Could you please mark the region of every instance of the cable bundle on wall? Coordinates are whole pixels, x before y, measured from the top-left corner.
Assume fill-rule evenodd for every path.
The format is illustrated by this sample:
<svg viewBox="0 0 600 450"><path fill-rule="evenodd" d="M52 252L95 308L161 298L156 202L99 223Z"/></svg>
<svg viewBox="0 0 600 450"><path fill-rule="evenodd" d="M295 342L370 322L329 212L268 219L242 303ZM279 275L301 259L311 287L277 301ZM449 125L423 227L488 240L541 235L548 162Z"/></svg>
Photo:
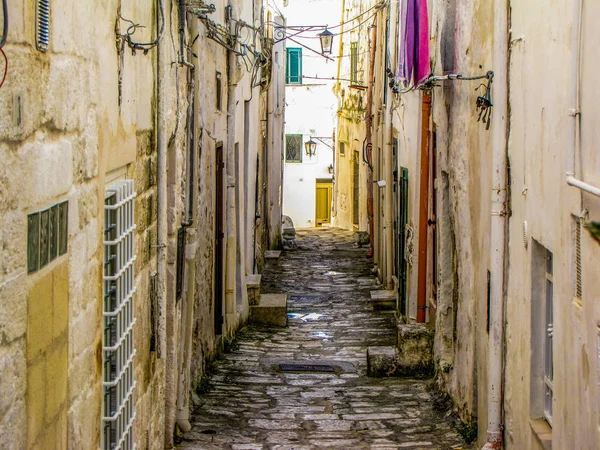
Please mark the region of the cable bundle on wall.
<svg viewBox="0 0 600 450"><path fill-rule="evenodd" d="M7 0L2 0L3 12L3 21L2 36L0 39L0 52L3 56L5 61L5 68L4 73L0 82L0 87L1 89L7 77L8 69L8 58L6 54L3 49L7 39L9 22L8 17L8 13Z"/></svg>

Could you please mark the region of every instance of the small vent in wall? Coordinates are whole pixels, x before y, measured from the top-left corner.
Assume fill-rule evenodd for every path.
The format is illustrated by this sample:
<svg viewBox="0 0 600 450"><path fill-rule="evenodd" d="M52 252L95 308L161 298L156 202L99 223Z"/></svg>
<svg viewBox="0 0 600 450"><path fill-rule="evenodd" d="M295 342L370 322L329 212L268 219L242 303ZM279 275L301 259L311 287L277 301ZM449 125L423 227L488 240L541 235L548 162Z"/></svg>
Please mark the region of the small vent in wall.
<svg viewBox="0 0 600 450"><path fill-rule="evenodd" d="M582 298L582 272L581 249L581 233L583 222L581 218L575 216L574 225L574 238L575 274L575 296L580 302Z"/></svg>
<svg viewBox="0 0 600 450"><path fill-rule="evenodd" d="M39 51L46 52L48 49L49 44L50 12L50 0L37 0L36 19L36 46Z"/></svg>
<svg viewBox="0 0 600 450"><path fill-rule="evenodd" d="M523 243L525 248L527 249L528 247L528 225L527 221L524 221L522 225Z"/></svg>

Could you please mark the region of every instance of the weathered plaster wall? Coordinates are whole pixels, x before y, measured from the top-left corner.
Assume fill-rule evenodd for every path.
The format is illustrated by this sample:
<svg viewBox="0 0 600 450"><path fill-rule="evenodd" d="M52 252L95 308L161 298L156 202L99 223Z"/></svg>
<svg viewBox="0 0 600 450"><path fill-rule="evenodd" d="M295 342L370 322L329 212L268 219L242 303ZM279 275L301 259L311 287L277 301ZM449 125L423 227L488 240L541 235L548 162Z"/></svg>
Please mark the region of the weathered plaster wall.
<svg viewBox="0 0 600 450"><path fill-rule="evenodd" d="M355 22L346 25L339 30L355 29L341 35L339 43L337 81L334 90L338 98L336 149L334 165L335 169L333 203L333 226L351 230L368 231L367 192L365 187L369 169L363 155L366 136L365 121L366 117L367 95L366 87L369 79L369 46L370 34L368 28L370 20L357 28ZM343 21L348 21L364 13L373 6L373 2L349 2L343 1ZM358 151L359 171L358 210L358 223L354 224L354 204L355 200L354 173L354 165L355 151ZM357 74L359 89L350 87L352 74L351 61L351 46L352 42L357 42ZM345 142L346 155L340 153L340 142Z"/></svg>
<svg viewBox="0 0 600 450"><path fill-rule="evenodd" d="M507 298L506 421L506 448L540 448L528 420L540 417L531 408L531 357L533 350L532 312L535 308L532 292L534 259L533 239L553 253L554 328L553 335L554 371L554 390L552 440L553 448L594 448L600 440L598 326L600 314L598 266L600 248L583 227L581 235L582 299L575 299L575 276L574 218L587 210L590 221L600 219L600 200L567 185L565 179L568 157L574 146L573 119L568 112L575 107L575 45L572 39L577 26L574 2L558 1L534 14L526 13L542 6L537 0L512 4L512 36L510 75L511 132L509 149L512 187L511 205L509 287ZM599 107L593 100L598 89L593 73L598 61L597 42L600 35L594 19L600 11L596 2L584 2L582 61L582 100L581 111L582 151L576 158L576 176L596 186L600 184L597 146ZM526 220L528 225L528 247L523 245L522 224Z"/></svg>
<svg viewBox="0 0 600 450"><path fill-rule="evenodd" d="M120 2L114 1L90 5L65 0L53 3L49 52L40 54L34 47L34 3L9 3L11 29L5 49L10 59L9 77L0 94L0 108L7 113L0 117L1 189L2 268L0 278L1 325L0 358L2 362L0 420L1 441L10 448L25 448L40 440L56 448L95 448L99 446L102 395L101 390L102 230L105 185L118 178L133 178L138 196L136 203L137 292L135 341L138 352L135 360L137 417L135 429L139 447L163 447L163 363L149 347L152 333L150 289L156 254L154 87L155 50L134 56L127 47L120 57L115 44L115 23ZM69 233L68 252L37 272L27 276L27 214L64 200L69 200ZM134 38L148 41L154 37L156 12L144 1L123 4L121 14L148 27L137 31ZM175 88L175 69L169 65L164 87L169 98L167 128L174 130L178 115ZM51 343L36 345L42 325L57 332ZM179 177L180 157L173 147L173 179ZM16 97L20 96L22 123L16 121ZM171 199L181 197L177 184L172 182ZM46 325L39 323L42 306ZM174 146L181 144L180 135L175 135ZM172 21L167 17L167 34Z"/></svg>

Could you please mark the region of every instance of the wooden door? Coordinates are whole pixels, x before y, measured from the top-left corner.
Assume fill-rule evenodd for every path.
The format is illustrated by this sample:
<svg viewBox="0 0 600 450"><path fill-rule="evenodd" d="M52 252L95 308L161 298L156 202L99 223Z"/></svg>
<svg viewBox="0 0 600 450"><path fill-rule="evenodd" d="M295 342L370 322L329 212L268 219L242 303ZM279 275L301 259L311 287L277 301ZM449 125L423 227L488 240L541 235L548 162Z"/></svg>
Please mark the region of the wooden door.
<svg viewBox="0 0 600 450"><path fill-rule="evenodd" d="M316 218L315 222L317 227L320 227L324 224L330 223L331 217L332 184L332 180L317 180L316 185Z"/></svg>
<svg viewBox="0 0 600 450"><path fill-rule="evenodd" d="M428 304L427 293L428 251L429 244L428 240L429 228L429 201L430 179L430 126L431 104L431 95L424 94L422 102L421 144L420 173L419 218L418 265L417 314L417 323L424 323L426 319L427 305Z"/></svg>
<svg viewBox="0 0 600 450"><path fill-rule="evenodd" d="M223 191L224 175L223 145L218 143L216 148L215 185L216 198L215 213L215 267L214 272L215 276L214 289L214 328L215 336L221 335L223 331L223 308L224 274L224 199Z"/></svg>
<svg viewBox="0 0 600 450"><path fill-rule="evenodd" d="M409 173L407 168L400 167L398 185L398 243L398 259L397 263L399 275L399 300L400 312L402 316L407 317L407 274L408 268L406 256L406 230L408 222L408 208L409 194L408 190L409 182Z"/></svg>

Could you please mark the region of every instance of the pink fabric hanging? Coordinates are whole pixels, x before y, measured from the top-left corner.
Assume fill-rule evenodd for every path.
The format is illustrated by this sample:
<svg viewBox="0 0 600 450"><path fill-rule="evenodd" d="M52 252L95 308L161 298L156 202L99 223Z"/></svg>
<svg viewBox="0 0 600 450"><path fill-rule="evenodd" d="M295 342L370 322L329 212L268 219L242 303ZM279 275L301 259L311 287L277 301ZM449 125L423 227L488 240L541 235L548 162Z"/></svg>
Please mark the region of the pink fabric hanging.
<svg viewBox="0 0 600 450"><path fill-rule="evenodd" d="M417 48L415 54L415 85L420 85L430 76L430 60L429 37L428 5L426 0L417 0L418 4L416 35Z"/></svg>
<svg viewBox="0 0 600 450"><path fill-rule="evenodd" d="M416 85L422 84L428 77L430 73L429 30L427 0L404 0L401 6L400 29L399 56L397 77L401 79L406 84L411 84L411 80Z"/></svg>

